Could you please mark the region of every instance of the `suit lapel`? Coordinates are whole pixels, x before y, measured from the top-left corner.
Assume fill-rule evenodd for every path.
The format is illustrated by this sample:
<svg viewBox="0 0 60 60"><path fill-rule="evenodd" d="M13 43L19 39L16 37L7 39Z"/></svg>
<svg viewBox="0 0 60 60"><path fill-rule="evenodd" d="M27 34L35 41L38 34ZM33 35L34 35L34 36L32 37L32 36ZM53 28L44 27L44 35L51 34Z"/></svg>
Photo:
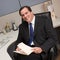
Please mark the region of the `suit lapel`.
<svg viewBox="0 0 60 60"><path fill-rule="evenodd" d="M35 21L34 32L34 37L36 35L37 31L38 22L38 18L36 16Z"/></svg>

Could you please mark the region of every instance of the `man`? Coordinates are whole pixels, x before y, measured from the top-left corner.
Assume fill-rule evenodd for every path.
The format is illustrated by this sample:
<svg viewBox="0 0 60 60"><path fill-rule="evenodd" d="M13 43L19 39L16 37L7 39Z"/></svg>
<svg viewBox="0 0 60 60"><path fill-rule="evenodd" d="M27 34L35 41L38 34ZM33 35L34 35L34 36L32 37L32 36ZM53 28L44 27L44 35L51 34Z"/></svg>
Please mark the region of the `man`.
<svg viewBox="0 0 60 60"><path fill-rule="evenodd" d="M28 6L23 6L25 7L21 7L21 9L19 11L20 16L21 16L24 21L19 27L19 33L18 38L16 42L16 47L17 45L22 42L25 43L25 44L30 46L34 49L32 49L33 51L34 52L29 55L28 56L19 54L18 60L20 59L21 60L42 60L42 55L46 55L50 48L54 46L56 41L56 37L52 24L47 17L41 16L43 17L37 16L35 16L32 11L30 7ZM30 27L30 23L32 23L33 31L34 31L33 34L33 39L30 45L29 45L30 33L30 29L29 31ZM16 48L16 51L19 51L21 49L17 47Z"/></svg>

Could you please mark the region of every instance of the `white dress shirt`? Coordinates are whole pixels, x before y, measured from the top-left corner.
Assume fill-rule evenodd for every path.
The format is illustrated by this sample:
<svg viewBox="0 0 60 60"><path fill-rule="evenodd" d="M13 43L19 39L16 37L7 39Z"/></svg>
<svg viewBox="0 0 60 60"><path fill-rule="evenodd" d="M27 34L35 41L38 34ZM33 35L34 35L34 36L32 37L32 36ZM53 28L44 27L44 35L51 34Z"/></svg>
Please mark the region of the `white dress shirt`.
<svg viewBox="0 0 60 60"><path fill-rule="evenodd" d="M34 16L31 22L32 24L33 30L34 32L35 20L35 16ZM31 45L34 45L34 42L32 41ZM30 24L29 26L29 31L30 29Z"/></svg>

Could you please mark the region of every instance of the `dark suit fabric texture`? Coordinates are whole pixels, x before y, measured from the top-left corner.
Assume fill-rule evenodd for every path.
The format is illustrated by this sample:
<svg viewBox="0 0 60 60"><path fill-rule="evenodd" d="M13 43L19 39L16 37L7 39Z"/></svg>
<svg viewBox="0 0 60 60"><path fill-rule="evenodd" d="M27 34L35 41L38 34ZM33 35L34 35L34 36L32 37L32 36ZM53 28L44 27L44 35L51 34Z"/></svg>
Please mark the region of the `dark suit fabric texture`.
<svg viewBox="0 0 60 60"><path fill-rule="evenodd" d="M51 47L53 47L55 44L57 39L56 37L55 31L53 27L52 20L48 19L46 16L37 16L35 17L35 26L34 26L34 38L33 38L33 41L36 47L41 47L43 51L42 53L39 54L34 54L33 52L31 55L29 55L30 56L32 55L31 59L30 60L43 60L41 59L41 56L42 58L45 57L47 55L47 53ZM24 21L19 27L19 35L18 35L18 38L16 42L16 46L18 43L22 42L28 45L29 45L28 42L29 41L29 27L28 27L28 23ZM25 56L23 55L18 54L19 55L19 58L23 57L22 58L25 58ZM34 55L36 56L38 56L37 59L34 57ZM29 60L29 59L21 59L21 60ZM28 56L27 56L28 57ZM40 57L39 56L40 56ZM29 57L30 58L30 57ZM35 59L34 58L35 58ZM40 58L40 59L39 59Z"/></svg>

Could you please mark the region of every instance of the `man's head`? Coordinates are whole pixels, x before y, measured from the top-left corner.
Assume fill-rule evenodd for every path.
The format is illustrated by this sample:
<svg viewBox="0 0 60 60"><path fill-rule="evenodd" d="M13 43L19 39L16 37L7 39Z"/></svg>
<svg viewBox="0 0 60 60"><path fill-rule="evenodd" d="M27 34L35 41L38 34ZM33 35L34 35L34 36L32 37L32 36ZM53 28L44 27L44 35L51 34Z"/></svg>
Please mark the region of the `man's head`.
<svg viewBox="0 0 60 60"><path fill-rule="evenodd" d="M23 19L29 23L32 21L34 15L30 7L28 6L24 6L20 8L19 13Z"/></svg>

